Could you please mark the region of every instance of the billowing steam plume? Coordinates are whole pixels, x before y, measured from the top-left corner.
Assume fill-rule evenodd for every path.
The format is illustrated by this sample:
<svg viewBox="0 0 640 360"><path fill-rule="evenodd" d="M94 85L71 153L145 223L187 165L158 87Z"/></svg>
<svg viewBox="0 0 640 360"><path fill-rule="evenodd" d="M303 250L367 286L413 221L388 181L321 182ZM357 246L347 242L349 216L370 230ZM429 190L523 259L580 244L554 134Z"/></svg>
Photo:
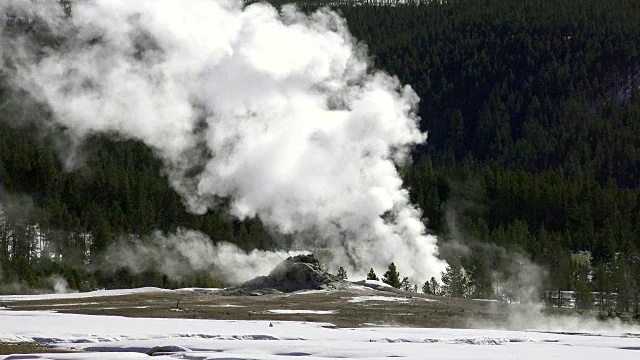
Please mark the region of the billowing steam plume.
<svg viewBox="0 0 640 360"><path fill-rule="evenodd" d="M183 280L184 277L199 271L207 272L228 284L238 284L249 280L257 276L268 274L275 266L290 256L298 255L300 252L270 251L253 250L246 254L235 245L227 242L212 243L211 239L197 231L180 229L175 234L167 235L157 232L144 239L130 238L123 238L107 249L102 268L111 271L115 271L122 267L126 267L135 273L139 273L150 269L154 269L174 280Z"/></svg>
<svg viewBox="0 0 640 360"><path fill-rule="evenodd" d="M287 5L280 11L265 3L243 6L240 2L225 0L88 0L74 3L72 16L67 16L57 4L42 1L10 0L0 10L28 18L37 18L40 25L48 28L58 45L44 49L25 37L2 37L5 72L11 72L12 82L52 108L56 123L78 140L98 131L145 141L164 161L173 186L180 193L191 212L202 213L227 198L232 215L242 219L256 216L276 231L294 235L301 248L323 248L331 255L324 259L331 267L343 266L354 274L366 272L370 266L383 271L389 262L396 261L402 274L416 281L438 276L446 264L437 257L436 237L426 235L420 211L411 204L395 166L404 161L412 146L423 142L427 136L418 130L415 107L419 99L409 86L402 87L396 78L370 68L365 51L348 32L345 20L325 8L308 16Z"/></svg>

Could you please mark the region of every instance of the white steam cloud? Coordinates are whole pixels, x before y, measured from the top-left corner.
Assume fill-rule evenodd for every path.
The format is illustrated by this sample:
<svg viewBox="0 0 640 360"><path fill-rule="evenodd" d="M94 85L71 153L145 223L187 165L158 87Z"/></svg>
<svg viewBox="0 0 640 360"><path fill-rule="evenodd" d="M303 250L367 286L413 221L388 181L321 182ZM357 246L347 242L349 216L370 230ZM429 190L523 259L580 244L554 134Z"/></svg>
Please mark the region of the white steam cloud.
<svg viewBox="0 0 640 360"><path fill-rule="evenodd" d="M191 230L180 230L173 234L166 235L158 232L144 239L131 238L123 239L107 249L104 265L109 270L114 271L121 267L125 267L136 273L154 269L176 280L183 280L185 276L201 271L206 272L228 284L238 284L258 276L267 274L278 264L288 257L300 254L299 252L271 251L264 251L256 250L246 253L233 244L227 242L213 243L210 238L199 232Z"/></svg>
<svg viewBox="0 0 640 360"><path fill-rule="evenodd" d="M426 135L419 131L415 108L419 99L410 87L401 85L396 78L370 68L365 51L349 33L344 19L327 9L306 15L287 5L279 11L264 2L244 7L240 2L225 0L88 0L74 3L72 16L66 16L59 6L43 5L41 1L11 0L0 9L38 18L60 42L56 47L35 47L27 38L3 37L5 72L11 72L13 82L50 107L58 124L77 140L99 131L144 141L164 160L172 185L182 196L190 210L199 214L219 205L219 199L229 199L231 214L242 219L256 216L277 232L296 235L300 248L327 250L330 255L322 260L332 267L344 266L352 275L365 274L370 266L383 271L389 262L395 261L403 275L418 283L441 273L447 264L438 258L436 238L426 234L420 210L411 204L395 166L405 161L410 148L425 141Z"/></svg>

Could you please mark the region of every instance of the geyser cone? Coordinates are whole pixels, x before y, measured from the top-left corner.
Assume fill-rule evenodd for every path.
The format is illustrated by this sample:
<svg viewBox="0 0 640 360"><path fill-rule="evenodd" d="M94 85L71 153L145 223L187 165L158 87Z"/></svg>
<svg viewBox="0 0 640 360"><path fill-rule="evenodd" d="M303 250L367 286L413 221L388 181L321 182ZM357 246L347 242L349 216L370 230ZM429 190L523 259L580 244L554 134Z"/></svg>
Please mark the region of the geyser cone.
<svg viewBox="0 0 640 360"><path fill-rule="evenodd" d="M256 295L277 292L291 292L300 290L327 289L335 289L347 287L349 283L345 281L341 281L338 277L323 270L318 261L312 254L308 255L299 255L287 258L279 264L266 276L260 276L246 282L242 285L224 290L228 294Z"/></svg>

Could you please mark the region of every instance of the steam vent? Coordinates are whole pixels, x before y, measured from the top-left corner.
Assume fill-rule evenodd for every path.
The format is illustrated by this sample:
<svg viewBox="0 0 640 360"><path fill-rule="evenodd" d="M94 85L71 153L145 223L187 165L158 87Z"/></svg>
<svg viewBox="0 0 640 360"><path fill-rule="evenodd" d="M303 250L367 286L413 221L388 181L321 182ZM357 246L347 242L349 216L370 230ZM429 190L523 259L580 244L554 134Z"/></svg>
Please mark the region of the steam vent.
<svg viewBox="0 0 640 360"><path fill-rule="evenodd" d="M335 289L344 287L349 283L339 280L338 277L323 270L319 262L312 253L307 255L300 255L288 258L279 264L266 276L260 276L246 282L240 286L229 288L225 292L231 295L260 295L272 293L287 292L292 292L300 290L325 289Z"/></svg>

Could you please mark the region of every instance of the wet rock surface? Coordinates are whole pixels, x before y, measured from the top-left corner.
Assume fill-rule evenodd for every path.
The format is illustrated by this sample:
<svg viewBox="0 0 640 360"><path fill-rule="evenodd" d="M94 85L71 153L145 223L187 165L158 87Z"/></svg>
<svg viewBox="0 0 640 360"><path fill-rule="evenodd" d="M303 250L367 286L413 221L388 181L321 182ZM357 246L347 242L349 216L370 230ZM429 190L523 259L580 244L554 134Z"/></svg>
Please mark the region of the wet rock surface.
<svg viewBox="0 0 640 360"><path fill-rule="evenodd" d="M307 255L300 255L288 258L279 264L266 276L260 276L248 281L241 285L234 287L225 289L224 293L230 295L263 295L268 294L293 292L301 290L326 289L340 289L347 288L350 283L339 279L336 275L331 274L322 269L318 260L311 254Z"/></svg>
<svg viewBox="0 0 640 360"><path fill-rule="evenodd" d="M177 353L181 353L190 351L191 350L185 347L174 345L166 345L164 346L157 346L153 347L145 352L146 354L150 356L154 356L169 355Z"/></svg>

